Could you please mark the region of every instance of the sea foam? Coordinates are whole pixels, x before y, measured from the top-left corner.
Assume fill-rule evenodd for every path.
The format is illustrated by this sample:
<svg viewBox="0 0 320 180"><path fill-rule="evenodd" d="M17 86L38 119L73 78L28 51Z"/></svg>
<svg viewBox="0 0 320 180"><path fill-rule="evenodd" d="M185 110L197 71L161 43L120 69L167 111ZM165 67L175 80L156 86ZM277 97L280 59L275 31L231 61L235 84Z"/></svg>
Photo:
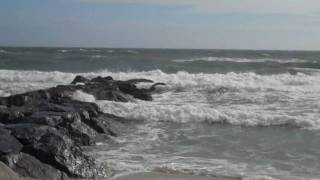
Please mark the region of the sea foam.
<svg viewBox="0 0 320 180"><path fill-rule="evenodd" d="M139 101L124 103L105 101L99 101L97 102L105 112L116 114L127 118L152 121L166 121L182 123L195 122L220 123L227 123L236 125L251 126L265 126L282 125L315 129L320 129L319 111L320 103L320 75L316 74L311 74L298 73L294 75L288 73L272 75L261 75L253 73L240 73L214 74L180 72L171 74L165 73L159 70L139 72L115 72L103 71L80 74L89 78L97 76L111 76L115 79L125 80L135 78L148 78L158 82L164 82L167 86L158 86L155 93L153 102ZM72 73L55 72L0 70L0 81L2 94L8 95L43 88L51 87L60 84L69 84L76 75ZM83 100L92 102L94 99L83 93L77 92L75 97ZM146 83L137 86L147 88L151 85ZM218 90L222 88L225 90L222 93Z"/></svg>

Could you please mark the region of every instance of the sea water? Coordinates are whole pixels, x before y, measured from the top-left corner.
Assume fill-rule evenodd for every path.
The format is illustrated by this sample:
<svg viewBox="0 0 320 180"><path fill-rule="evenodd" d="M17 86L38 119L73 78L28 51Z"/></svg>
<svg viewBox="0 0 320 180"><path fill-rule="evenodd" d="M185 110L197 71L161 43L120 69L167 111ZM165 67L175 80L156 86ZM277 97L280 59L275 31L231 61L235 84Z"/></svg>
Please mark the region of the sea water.
<svg viewBox="0 0 320 180"><path fill-rule="evenodd" d="M155 101L149 102L134 99L127 103L95 100L93 96L80 92L74 94L75 99L97 103L103 111L127 118L131 120L125 129L119 130L119 136L102 142L97 146L88 148L88 152L110 168L117 174L149 171L158 172L181 173L208 176L242 177L246 179L286 179L290 180L311 179L320 179L320 52L290 51L216 50L115 49L99 48L10 48L2 47L0 51L0 96L7 96L32 90L70 83L76 75L80 74L89 78L97 76L111 76L115 79L125 80L135 78L147 78L157 82L164 82L166 86L158 86L153 95ZM139 87L149 88L151 84L141 83Z"/></svg>

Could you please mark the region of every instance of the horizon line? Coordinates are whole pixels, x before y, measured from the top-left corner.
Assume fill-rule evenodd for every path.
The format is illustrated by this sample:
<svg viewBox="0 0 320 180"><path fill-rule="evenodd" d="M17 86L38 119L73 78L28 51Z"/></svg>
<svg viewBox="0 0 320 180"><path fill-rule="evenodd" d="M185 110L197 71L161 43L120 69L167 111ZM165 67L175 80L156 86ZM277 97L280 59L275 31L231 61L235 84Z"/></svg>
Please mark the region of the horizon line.
<svg viewBox="0 0 320 180"><path fill-rule="evenodd" d="M319 52L320 50L320 49L257 49L237 48L176 48L168 47L170 48L156 47L119 47L95 46L28 46L12 45L6 46L0 45L0 48L71 48L79 48L98 49L135 49L154 50L209 50L207 51L212 50L232 51L300 51L315 52Z"/></svg>

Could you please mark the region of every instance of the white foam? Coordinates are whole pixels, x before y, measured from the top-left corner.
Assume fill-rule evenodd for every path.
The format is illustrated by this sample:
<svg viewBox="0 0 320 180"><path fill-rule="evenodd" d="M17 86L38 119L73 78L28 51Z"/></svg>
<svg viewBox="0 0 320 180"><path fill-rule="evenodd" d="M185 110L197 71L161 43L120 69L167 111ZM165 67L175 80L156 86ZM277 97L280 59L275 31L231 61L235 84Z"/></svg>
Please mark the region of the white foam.
<svg viewBox="0 0 320 180"><path fill-rule="evenodd" d="M320 107L320 75L316 74L310 75L299 73L296 75L289 74L265 75L260 75L252 73L203 74L205 73L192 74L185 72L180 72L173 74L168 74L156 69L155 71L135 72L122 72L114 73L107 71L80 74L87 77L104 76L111 76L115 79L125 80L135 78L146 78L154 80L156 82L163 82L167 84L166 86L158 86L156 92L161 94L155 94L153 102L138 101L127 103L122 103L103 101L98 101L104 111L133 119L142 119L150 121L170 121L182 123L190 122L229 123L237 125L252 126L287 125L293 126L320 129L320 113L318 110ZM72 73L28 71L0 70L0 85L1 94L9 95L42 88L51 87L60 84L67 84L71 82L76 75ZM217 91L220 87L227 88L226 92L221 94ZM148 88L151 84L145 83L139 86ZM94 101L91 97L88 101Z"/></svg>
<svg viewBox="0 0 320 180"><path fill-rule="evenodd" d="M293 75L289 74L269 75L258 75L254 73L205 74L192 74L184 72L179 72L175 74L167 74L160 71L148 71L150 72L108 74L113 76L117 79L128 79L134 77L140 78L147 77L158 82L165 82L167 86L159 86L158 90L164 94L155 95L155 102L122 103L110 102L98 102L106 112L118 114L133 119L141 119L153 121L194 122L210 122L208 123L224 122L238 125L253 126L287 125L297 127L315 128L319 130L320 126L319 113L316 109L320 107L319 103L320 99L318 95L320 92L320 80L319 76L311 76L303 74ZM223 87L230 89L224 94L216 94L216 88Z"/></svg>
<svg viewBox="0 0 320 180"><path fill-rule="evenodd" d="M259 165L253 166L246 163L237 162L231 161L224 159L216 159L196 157L170 156L161 156L161 158L156 155L145 153L144 152L143 157L139 154L129 151L109 151L105 152L100 152L102 156L107 159L99 159L103 162L107 162L107 166L120 172L128 173L139 172L146 172L146 171L167 173L172 174L183 174L204 176L211 177L228 177L236 179L242 178L246 180L279 180L268 176L258 174L270 174L276 176L285 176L289 179L296 180L300 179L296 177L288 175L287 176L288 172L280 171L269 165ZM148 159L147 163L143 160Z"/></svg>
<svg viewBox="0 0 320 180"><path fill-rule="evenodd" d="M94 96L83 92L84 91L78 90L74 92L72 96L72 99L84 102L95 102L95 98Z"/></svg>
<svg viewBox="0 0 320 180"><path fill-rule="evenodd" d="M253 59L245 58L237 58L219 57L197 57L199 58L183 59L176 59L171 61L179 63L192 62L198 61L217 62L221 61L224 62L232 62L245 63L256 62L254 63L261 62L268 62L287 63L302 63L309 62L306 60L294 58L288 59L284 59L266 58Z"/></svg>
<svg viewBox="0 0 320 180"><path fill-rule="evenodd" d="M303 73L301 74L312 75L320 75L320 69L308 68L289 68L288 71L289 69L290 73L296 74Z"/></svg>
<svg viewBox="0 0 320 180"><path fill-rule="evenodd" d="M108 56L100 55L91 55L93 56L89 56L94 59L98 59L107 57Z"/></svg>
<svg viewBox="0 0 320 180"><path fill-rule="evenodd" d="M268 176L264 176L259 175L255 176L247 177L243 178L243 180L281 180L279 179L273 178Z"/></svg>
<svg viewBox="0 0 320 180"><path fill-rule="evenodd" d="M61 84L66 84L71 82L74 77L74 74L68 73L64 73L55 71L51 72L31 71L27 71L5 70L0 70L0 90L1 90L7 93L7 95L19 93L22 93L28 91L46 88L55 86Z"/></svg>

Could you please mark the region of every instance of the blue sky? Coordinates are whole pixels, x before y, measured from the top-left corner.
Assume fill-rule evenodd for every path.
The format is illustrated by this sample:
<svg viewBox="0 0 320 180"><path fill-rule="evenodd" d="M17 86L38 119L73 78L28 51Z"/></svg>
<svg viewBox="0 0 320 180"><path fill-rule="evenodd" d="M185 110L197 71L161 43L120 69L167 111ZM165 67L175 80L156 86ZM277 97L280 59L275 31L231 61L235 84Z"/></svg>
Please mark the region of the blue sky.
<svg viewBox="0 0 320 180"><path fill-rule="evenodd" d="M191 0L23 0L1 0L0 5L0 45L5 46L83 46L88 47L169 48L198 48L221 49L287 49L320 50L320 0L314 0Z"/></svg>

